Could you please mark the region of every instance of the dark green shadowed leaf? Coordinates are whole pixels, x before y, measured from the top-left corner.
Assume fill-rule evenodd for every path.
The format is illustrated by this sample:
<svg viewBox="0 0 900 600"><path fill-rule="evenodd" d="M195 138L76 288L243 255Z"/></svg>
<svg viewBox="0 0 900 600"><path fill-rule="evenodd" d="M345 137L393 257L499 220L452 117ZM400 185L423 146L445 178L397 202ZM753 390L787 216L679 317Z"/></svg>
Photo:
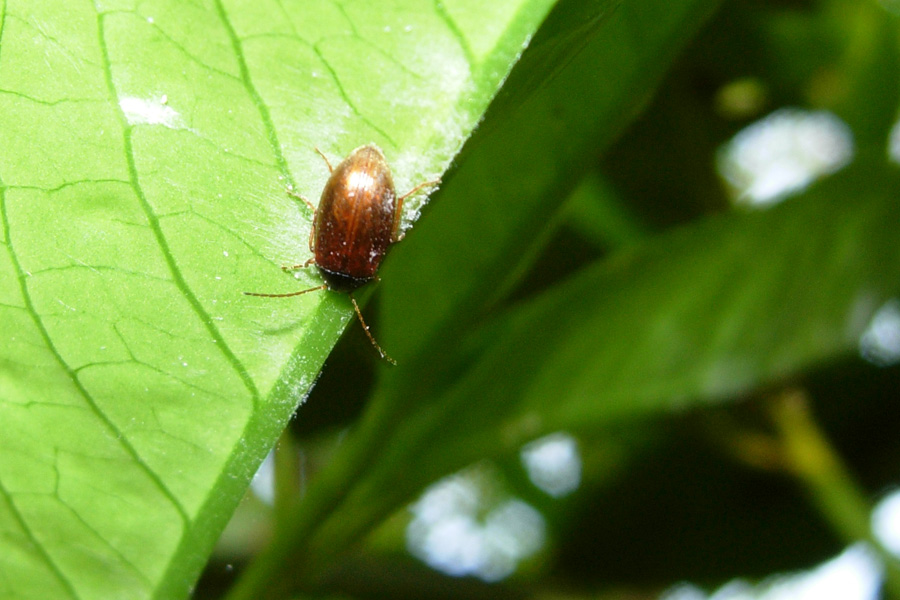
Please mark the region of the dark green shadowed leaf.
<svg viewBox="0 0 900 600"><path fill-rule="evenodd" d="M764 213L732 214L666 234L587 268L559 286L514 308L485 326L457 350L480 358L471 367L454 372L454 383L433 398L415 404L358 487L360 491L333 519L335 529L344 530L377 518L408 498L419 486L480 459L516 450L536 436L562 429L579 431L648 416L731 400L811 367L853 353L873 312L900 290L900 252L896 243L896 223L900 221L900 208L890 192L900 183L894 170L859 168L843 173L805 195ZM448 355L432 357L432 368L439 373L465 361ZM858 193L862 182L874 178L885 183L881 192ZM396 480L396 471L415 474Z"/></svg>
<svg viewBox="0 0 900 600"><path fill-rule="evenodd" d="M647 411L672 410L698 403L732 398L801 371L818 362L851 353L874 311L899 290L900 252L894 238L894 225L900 221L900 207L886 190L898 185L896 172L852 169L803 196L765 213L737 214L685 229L585 270L565 285L517 309L491 333L498 341L491 350L494 359L481 363L490 372L490 363L511 362L523 373L529 373L519 394L524 414L535 411L543 415L544 428L583 427ZM874 176L887 184L884 192L860 192L860 182ZM475 387L486 390L492 385L483 378Z"/></svg>
<svg viewBox="0 0 900 600"><path fill-rule="evenodd" d="M249 479L309 387L352 312L348 300L325 292L284 301L246 297L241 291L288 292L318 283L315 273L286 276L279 266L306 260L310 211L284 191L289 186L315 200L328 174L314 147L337 159L359 145L374 141L384 149L400 189L441 173L473 127L522 48L549 8L548 0L491 3L491 20L485 20L481 4L408 1L369 3L249 2L0 2L0 264L0 598L175 598L185 596ZM422 198L410 203L409 219L416 217Z"/></svg>

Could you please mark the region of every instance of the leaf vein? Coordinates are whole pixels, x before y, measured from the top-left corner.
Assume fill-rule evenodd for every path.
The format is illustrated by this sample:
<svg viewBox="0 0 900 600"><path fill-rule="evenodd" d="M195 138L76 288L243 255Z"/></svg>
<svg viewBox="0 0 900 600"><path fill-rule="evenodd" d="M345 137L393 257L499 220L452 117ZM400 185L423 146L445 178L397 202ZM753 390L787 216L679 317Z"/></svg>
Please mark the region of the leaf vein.
<svg viewBox="0 0 900 600"><path fill-rule="evenodd" d="M68 510L77 521L95 536L99 540L124 564L134 571L137 575L148 587L152 587L152 583L148 577L138 568L138 566L129 559L111 542L102 535L88 522L83 517L79 512L71 506L57 494L56 497L60 504Z"/></svg>
<svg viewBox="0 0 900 600"><path fill-rule="evenodd" d="M446 25L451 33L455 36L463 52L467 62L470 68L470 72L474 73L475 63L474 55L471 48L462 31L447 11L444 3L440 0L434 0L435 10L437 14Z"/></svg>
<svg viewBox="0 0 900 600"><path fill-rule="evenodd" d="M112 77L110 57L104 34L104 15L98 10L98 19L99 41L104 61L104 72L110 97L118 108L117 113L123 132L123 142L131 186L148 221L151 230L172 276L174 282L235 372L249 391L254 410L258 408L260 396L255 384L246 369L228 345L212 319L188 284L175 259L167 240L161 228L159 220L142 189L135 161L132 139L133 128L128 122L117 100L118 96Z"/></svg>
<svg viewBox="0 0 900 600"><path fill-rule="evenodd" d="M163 38L176 48L192 62L205 69L211 72L222 76L233 81L240 81L239 77L232 73L227 72L223 70L208 64L192 53L182 44L177 41L158 25L154 24L154 28L159 34Z"/></svg>
<svg viewBox="0 0 900 600"><path fill-rule="evenodd" d="M2 223L3 232L11 262L16 270L26 308L47 343L49 342L42 324L34 311L24 280L24 273L13 249L7 213L6 200L6 188L0 178L0 219ZM14 518L51 570L73 598L79 598L79 596L71 583L64 575L61 570L43 546L39 542L21 514L16 508L11 496L0 481L0 493L6 501ZM52 347L50 351L56 355L57 360L61 359ZM0 24L0 39L2 39L2 24Z"/></svg>
<svg viewBox="0 0 900 600"><path fill-rule="evenodd" d="M185 526L189 521L186 510L163 482L159 475L149 467L119 429L98 405L91 394L82 383L73 369L65 360L53 342L40 314L34 306L26 281L27 275L13 249L5 195L2 181L0 181L0 215L11 261L16 272L21 294L25 307L47 348L72 382L77 391L123 449L147 475L167 498L172 502Z"/></svg>
<svg viewBox="0 0 900 600"><path fill-rule="evenodd" d="M364 115L360 111L352 101L346 91L336 71L326 59L319 48L318 44L314 44L313 49L325 68L329 73L338 89L339 94L343 100L355 115L363 122L376 131L396 149L398 146L397 142L384 130L376 125Z"/></svg>
<svg viewBox="0 0 900 600"><path fill-rule="evenodd" d="M240 74L239 78L258 111L278 166L279 170L292 189L297 186L288 167L286 159L281 149L275 126L268 108L253 83L240 40L228 17L221 0L215 0L216 10L230 40L238 65Z"/></svg>

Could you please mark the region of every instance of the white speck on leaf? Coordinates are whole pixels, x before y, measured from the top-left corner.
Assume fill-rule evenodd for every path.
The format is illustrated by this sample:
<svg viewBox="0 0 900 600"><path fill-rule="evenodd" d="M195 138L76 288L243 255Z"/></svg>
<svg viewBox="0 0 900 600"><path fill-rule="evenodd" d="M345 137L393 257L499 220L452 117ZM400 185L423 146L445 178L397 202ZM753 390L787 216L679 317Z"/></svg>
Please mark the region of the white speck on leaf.
<svg viewBox="0 0 900 600"><path fill-rule="evenodd" d="M180 114L170 107L157 101L133 97L125 97L120 100L120 106L130 124L151 124L162 125L171 129L181 129L185 127Z"/></svg>

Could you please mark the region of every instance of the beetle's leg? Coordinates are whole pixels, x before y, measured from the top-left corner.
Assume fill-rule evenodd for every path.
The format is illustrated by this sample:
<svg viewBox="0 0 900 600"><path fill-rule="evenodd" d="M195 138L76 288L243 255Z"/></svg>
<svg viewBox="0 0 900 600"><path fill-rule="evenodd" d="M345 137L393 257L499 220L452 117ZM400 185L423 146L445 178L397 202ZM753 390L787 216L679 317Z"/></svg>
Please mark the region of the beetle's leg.
<svg viewBox="0 0 900 600"><path fill-rule="evenodd" d="M310 292L327 289L327 285L325 284L319 286L296 292L275 294L269 293L261 293L243 292L244 295L262 297L275 297L279 298L284 297L291 297L301 295Z"/></svg>
<svg viewBox="0 0 900 600"><path fill-rule="evenodd" d="M399 198L399 202L401 202L421 189L428 186L433 186L437 185L441 183L441 179L439 178L434 180L424 182L416 186L405 194Z"/></svg>
<svg viewBox="0 0 900 600"><path fill-rule="evenodd" d="M397 198L393 217L392 240L394 242L400 241L403 237L399 230L402 216L402 209L404 200L418 191L427 186L433 186L438 184L442 181L439 179L425 182L418 185L405 194Z"/></svg>
<svg viewBox="0 0 900 600"><path fill-rule="evenodd" d="M287 188L288 195L304 202L313 213L315 214L316 208L308 199L301 195L295 192L291 188Z"/></svg>
<svg viewBox="0 0 900 600"><path fill-rule="evenodd" d="M396 201L394 209L391 238L393 244L399 241L403 238L403 234L400 233L400 227L402 215L403 197L399 197Z"/></svg>
<svg viewBox="0 0 900 600"><path fill-rule="evenodd" d="M383 350L376 341L370 331L368 326L365 322L360 309L355 299L352 295L349 295L357 316L361 324L366 335L373 346L383 358L396 367L397 362L387 354Z"/></svg>
<svg viewBox="0 0 900 600"><path fill-rule="evenodd" d="M333 171L332 165L330 163L327 157L316 147L315 146L315 151L322 157L328 167L330 173L334 172Z"/></svg>
<svg viewBox="0 0 900 600"><path fill-rule="evenodd" d="M304 263L296 265L286 265L282 266L282 270L287 271L297 270L302 269L307 267L311 264L315 264L315 258L313 257Z"/></svg>
<svg viewBox="0 0 900 600"><path fill-rule="evenodd" d="M288 195L303 201L313 213L313 218L308 241L309 248L311 253L315 254L314 246L315 232L316 212L317 210L308 199L289 188L287 190ZM302 265L285 266L281 268L285 270L291 270L303 268L314 262L314 259L311 259Z"/></svg>

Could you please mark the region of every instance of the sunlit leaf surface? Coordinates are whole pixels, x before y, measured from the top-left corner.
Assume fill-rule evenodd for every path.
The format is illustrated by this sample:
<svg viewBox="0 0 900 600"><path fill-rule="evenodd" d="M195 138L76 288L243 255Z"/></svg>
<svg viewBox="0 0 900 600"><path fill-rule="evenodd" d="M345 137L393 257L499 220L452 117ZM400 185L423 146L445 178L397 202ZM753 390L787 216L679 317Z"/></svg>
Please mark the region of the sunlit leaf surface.
<svg viewBox="0 0 900 600"><path fill-rule="evenodd" d="M285 275L279 266L306 260L309 210L286 193L288 186L315 199L328 173L313 147L337 159L362 143L375 142L385 150L400 189L444 171L550 4L543 0L491 3L489 19L475 3L403 1L370 3L250 2L0 2L0 306L0 595L4 598L174 598L185 594L254 470L310 385L350 315L348 300L324 293L283 302L242 296L241 291L287 292L316 281L315 274ZM415 218L422 200L410 203L407 220Z"/></svg>

